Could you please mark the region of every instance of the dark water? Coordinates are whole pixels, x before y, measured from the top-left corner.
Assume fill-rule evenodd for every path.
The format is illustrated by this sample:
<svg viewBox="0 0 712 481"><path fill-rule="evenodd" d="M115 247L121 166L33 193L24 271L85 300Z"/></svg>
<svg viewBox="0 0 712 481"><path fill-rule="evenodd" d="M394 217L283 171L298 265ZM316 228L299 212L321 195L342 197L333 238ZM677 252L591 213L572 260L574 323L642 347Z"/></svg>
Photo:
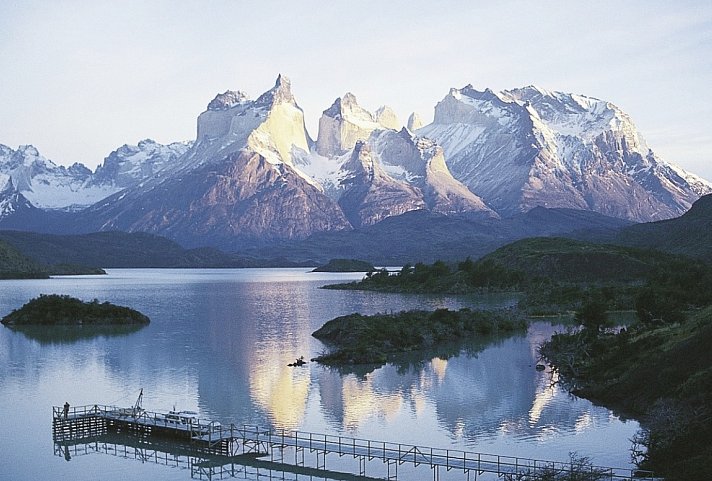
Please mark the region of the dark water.
<svg viewBox="0 0 712 481"><path fill-rule="evenodd" d="M331 281L361 278L359 274L316 274L300 269L194 270L116 270L103 277L72 277L47 280L0 281L0 314L4 315L41 293L69 294L87 300L96 298L135 308L151 317L151 325L138 331L84 338L71 332L50 336L35 332L23 333L0 327L0 479L17 480L62 479L80 480L157 479L189 479L200 476L177 460L167 466L131 455L73 451L69 461L53 448L50 407L64 403L132 405L140 388L144 389L144 407L153 411L173 409L196 410L205 418L378 440L542 459L567 460L571 451L592 457L596 464L629 467L629 441L639 426L551 386L551 373L535 371L537 345L555 330L549 323L535 323L527 334L468 347L459 355L445 360L435 357L422 362L388 365L370 372L341 372L311 363L299 369L286 366L299 356L311 358L325 348L309 334L333 317L354 312L371 313L405 309L512 304L508 297L454 298L326 290L317 288ZM423 480L433 476L426 467Z"/></svg>

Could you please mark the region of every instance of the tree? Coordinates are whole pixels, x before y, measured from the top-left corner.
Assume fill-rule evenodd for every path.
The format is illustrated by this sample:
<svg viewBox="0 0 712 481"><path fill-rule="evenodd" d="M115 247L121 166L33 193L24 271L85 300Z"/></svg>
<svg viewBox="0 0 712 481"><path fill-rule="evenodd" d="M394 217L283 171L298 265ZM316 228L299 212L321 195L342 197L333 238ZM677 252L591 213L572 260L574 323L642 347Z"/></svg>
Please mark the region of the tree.
<svg viewBox="0 0 712 481"><path fill-rule="evenodd" d="M580 309L576 312L575 319L587 330L596 334L596 335L600 332L601 328L608 325L607 306L604 300L598 296L592 296L585 300L582 304Z"/></svg>
<svg viewBox="0 0 712 481"><path fill-rule="evenodd" d="M644 287L638 294L635 299L635 307L639 321L644 324L665 323L669 323L680 322L684 320L684 315L681 308L679 299L672 295L666 290L653 287Z"/></svg>
<svg viewBox="0 0 712 481"><path fill-rule="evenodd" d="M601 481L611 479L611 473L608 469L594 466L588 457L580 456L576 453L570 453L570 462L566 463L553 463L526 471L522 471L511 474L506 474L502 477L507 481Z"/></svg>
<svg viewBox="0 0 712 481"><path fill-rule="evenodd" d="M469 256L465 259L465 261L459 263L457 268L461 271L467 272L468 273L472 271L475 265L475 264Z"/></svg>
<svg viewBox="0 0 712 481"><path fill-rule="evenodd" d="M413 273L413 267L410 263L406 263L401 269L398 275L403 278L407 277L408 276Z"/></svg>

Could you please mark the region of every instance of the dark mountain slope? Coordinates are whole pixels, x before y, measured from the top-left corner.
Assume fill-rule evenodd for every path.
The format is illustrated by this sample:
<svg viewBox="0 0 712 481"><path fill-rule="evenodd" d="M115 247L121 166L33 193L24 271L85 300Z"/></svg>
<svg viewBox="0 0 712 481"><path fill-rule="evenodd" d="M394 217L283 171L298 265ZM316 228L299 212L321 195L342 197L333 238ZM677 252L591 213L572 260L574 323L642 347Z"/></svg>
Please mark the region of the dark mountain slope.
<svg viewBox="0 0 712 481"><path fill-rule="evenodd" d="M476 259L508 243L525 237L548 236L607 239L613 236L621 227L630 225L629 221L609 217L593 212L568 209L548 209L540 207L507 219L499 220L464 214L447 216L425 211L413 211L397 216L390 217L376 224L345 232L321 232L299 242L281 242L267 248L249 252L259 257L280 256L294 260L314 259L322 263L332 258L341 257L366 259L378 265L400 265L418 262L432 262L438 259L447 260L459 260L469 257Z"/></svg>
<svg viewBox="0 0 712 481"><path fill-rule="evenodd" d="M702 197L692 205L689 211L677 218L656 222L633 225L622 229L613 240L617 243L630 246L654 248L668 252L685 255L703 260L712 264L712 194Z"/></svg>
<svg viewBox="0 0 712 481"><path fill-rule="evenodd" d="M58 235L13 231L0 231L0 240L12 245L25 255L45 264L78 264L108 267L194 267L229 266L234 262L231 256L210 248L187 250L176 243L165 238L145 233L104 232L80 235Z"/></svg>
<svg viewBox="0 0 712 481"><path fill-rule="evenodd" d="M33 278L48 278L47 271L36 262L24 256L13 246L1 240L0 241L0 279Z"/></svg>

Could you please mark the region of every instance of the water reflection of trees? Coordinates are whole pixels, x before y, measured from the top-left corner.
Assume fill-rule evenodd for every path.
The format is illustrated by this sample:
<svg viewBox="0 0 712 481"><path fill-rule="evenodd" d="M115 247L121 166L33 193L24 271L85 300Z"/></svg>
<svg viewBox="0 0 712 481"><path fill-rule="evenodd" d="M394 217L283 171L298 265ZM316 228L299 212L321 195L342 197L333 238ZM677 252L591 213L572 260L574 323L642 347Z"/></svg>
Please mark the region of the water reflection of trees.
<svg viewBox="0 0 712 481"><path fill-rule="evenodd" d="M428 360L407 355L393 363L380 368L370 369L347 368L325 370L318 373L322 408L331 424L349 430L355 430L370 417L378 417L387 420L406 410L416 417L434 415L422 412L432 408L439 424L457 438L462 438L468 444L477 444L480 440L504 434L516 437L541 440L565 432L577 432L597 423L608 422L608 412L593 409L589 402L573 399L565 392L551 383L551 373L534 370L537 360L536 349L530 344L541 336L533 335L477 342L467 345L449 345L430 353Z"/></svg>
<svg viewBox="0 0 712 481"><path fill-rule="evenodd" d="M100 337L116 337L127 336L136 332L145 327L144 325L103 325L91 326L59 325L55 326L49 325L26 325L24 326L15 326L11 327L12 330L20 333L27 338L44 345L59 344L69 344L84 340Z"/></svg>

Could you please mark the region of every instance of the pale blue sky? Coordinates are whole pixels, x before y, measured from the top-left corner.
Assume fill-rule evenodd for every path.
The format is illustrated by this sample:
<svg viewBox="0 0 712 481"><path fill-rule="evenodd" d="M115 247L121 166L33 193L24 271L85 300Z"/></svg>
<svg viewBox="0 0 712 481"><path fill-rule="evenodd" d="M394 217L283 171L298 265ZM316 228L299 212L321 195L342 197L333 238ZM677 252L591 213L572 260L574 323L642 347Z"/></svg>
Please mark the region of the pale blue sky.
<svg viewBox="0 0 712 481"><path fill-rule="evenodd" d="M149 137L162 142L194 139L196 118L216 93L238 88L255 97L272 86L278 72L288 76L313 138L320 113L345 92L352 91L364 107L372 111L384 103L394 108L404 123L410 111L417 111L429 122L435 105L452 87L473 86L498 90L533 84L549 89L583 94L609 100L630 114L654 151L665 159L712 180L712 1L489 1L175 1L62 1L0 0L0 142L14 148L31 142L47 157L65 166L79 160L94 169L113 148Z"/></svg>

